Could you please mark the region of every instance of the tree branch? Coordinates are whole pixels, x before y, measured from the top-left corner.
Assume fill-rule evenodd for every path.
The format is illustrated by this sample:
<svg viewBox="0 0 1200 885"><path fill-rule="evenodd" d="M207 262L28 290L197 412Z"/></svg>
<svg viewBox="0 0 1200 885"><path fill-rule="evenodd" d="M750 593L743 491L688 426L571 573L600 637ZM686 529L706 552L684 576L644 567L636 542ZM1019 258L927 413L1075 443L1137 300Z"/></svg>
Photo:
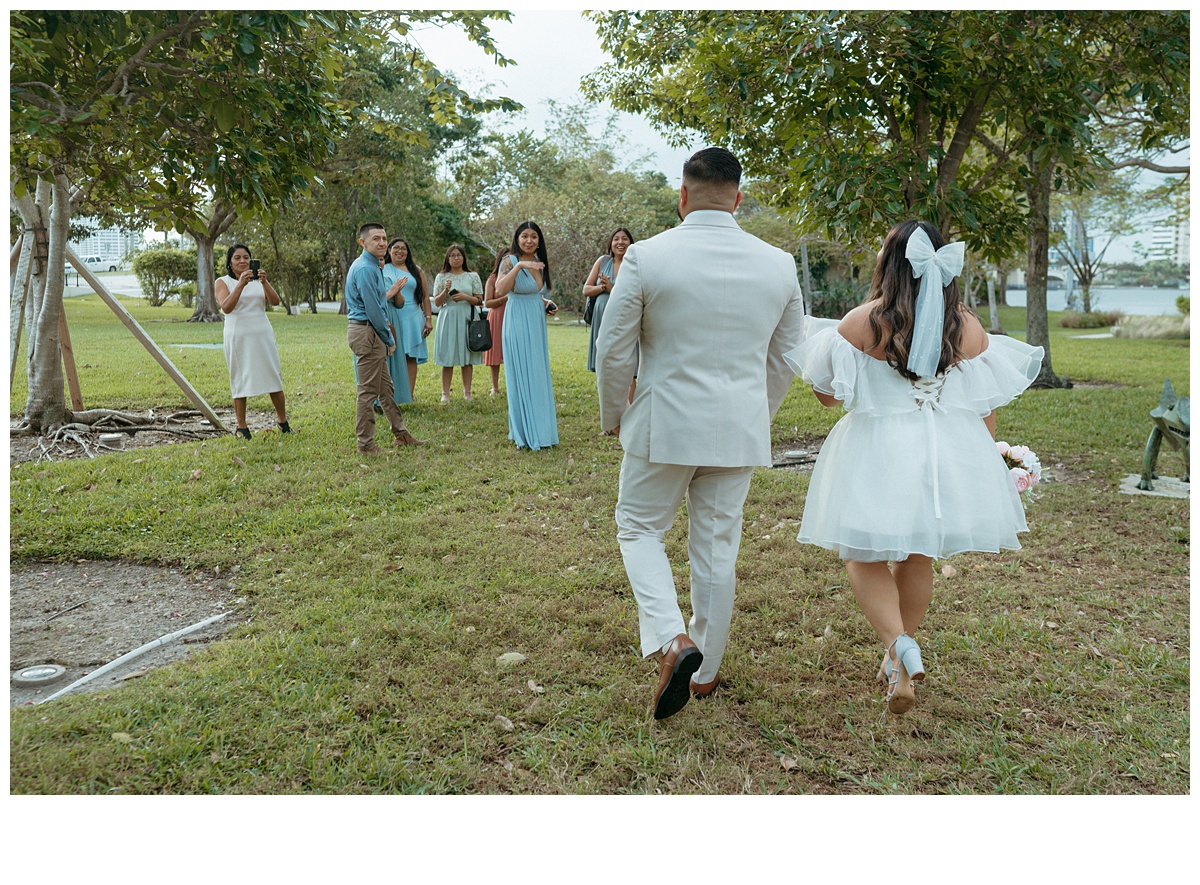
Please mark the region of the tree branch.
<svg viewBox="0 0 1200 885"><path fill-rule="evenodd" d="M152 37L144 44L142 48L127 60L118 70L113 77L105 93L115 95L124 94L127 90L128 85L127 80L129 74L137 67L143 65L144 60L153 49L168 40L175 39L195 29L199 25L203 12L195 11L185 20L180 22Z"/></svg>
<svg viewBox="0 0 1200 885"><path fill-rule="evenodd" d="M986 107L991 87L983 87L972 98L964 110L956 126L953 138L943 157L938 173L937 189L939 194L944 195L956 179L967 150L974 137L979 122Z"/></svg>
<svg viewBox="0 0 1200 885"><path fill-rule="evenodd" d="M887 123L889 137L898 143L902 140L902 135L899 122L891 106L883 96L877 84L867 82L864 87L869 96L873 99Z"/></svg>
<svg viewBox="0 0 1200 885"><path fill-rule="evenodd" d="M70 118L70 111L62 102L56 103L45 98L32 91L14 86L12 90L12 98L44 110L56 113L56 122L64 123Z"/></svg>
<svg viewBox="0 0 1200 885"><path fill-rule="evenodd" d="M1022 152L1032 136L1027 131L1015 142L1013 146L1007 149L996 143L984 134L976 132L975 139L997 158L997 162L992 165L971 188L967 189L966 193L972 196L982 191L990 182L1018 152Z"/></svg>
<svg viewBox="0 0 1200 885"><path fill-rule="evenodd" d="M207 228L208 236L214 239L230 227L237 218L237 209L227 204L222 199L217 202Z"/></svg>
<svg viewBox="0 0 1200 885"><path fill-rule="evenodd" d="M1121 161L1113 164L1111 168L1116 169L1131 167L1137 167L1165 174L1190 174L1190 165L1180 166L1168 166L1155 163L1145 159L1138 158Z"/></svg>
<svg viewBox="0 0 1200 885"><path fill-rule="evenodd" d="M28 83L13 84L12 89L15 97L30 104L45 110L58 111L58 122L66 122L69 116L66 104L59 93L49 84L38 81L26 82ZM33 87L41 87L50 93L56 101L52 102L29 90Z"/></svg>

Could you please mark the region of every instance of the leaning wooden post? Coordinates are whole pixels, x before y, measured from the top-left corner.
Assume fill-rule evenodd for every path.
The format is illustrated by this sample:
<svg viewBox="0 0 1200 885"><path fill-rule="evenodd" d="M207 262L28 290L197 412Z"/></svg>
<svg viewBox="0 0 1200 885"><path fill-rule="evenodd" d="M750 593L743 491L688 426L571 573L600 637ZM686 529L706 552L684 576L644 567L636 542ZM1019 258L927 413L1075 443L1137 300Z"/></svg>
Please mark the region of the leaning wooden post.
<svg viewBox="0 0 1200 885"><path fill-rule="evenodd" d="M83 411L82 396L72 347L64 309L59 316L60 348L63 361L64 373L70 395L72 411Z"/></svg>
<svg viewBox="0 0 1200 885"><path fill-rule="evenodd" d="M83 404L80 384L68 327L66 317L65 305L59 316L60 350L63 362L65 378L70 396L72 410L83 411Z"/></svg>
<svg viewBox="0 0 1200 885"><path fill-rule="evenodd" d="M114 312L180 388L188 398L205 416L216 429L228 431L205 400L192 386L173 363L154 342L137 321L115 298L81 261L69 246L66 249L67 258L96 293Z"/></svg>
<svg viewBox="0 0 1200 885"><path fill-rule="evenodd" d="M32 238L26 240L22 232L13 251L13 256L10 260L11 289L10 294L10 397L15 381L20 339L22 334L25 309L27 303L34 242Z"/></svg>

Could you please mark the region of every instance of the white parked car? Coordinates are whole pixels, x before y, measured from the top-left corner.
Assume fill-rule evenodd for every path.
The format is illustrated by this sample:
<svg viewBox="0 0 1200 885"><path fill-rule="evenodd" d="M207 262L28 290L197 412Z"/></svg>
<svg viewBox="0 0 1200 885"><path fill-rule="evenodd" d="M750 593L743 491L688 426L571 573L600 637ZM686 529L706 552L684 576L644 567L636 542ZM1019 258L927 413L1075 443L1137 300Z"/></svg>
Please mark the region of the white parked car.
<svg viewBox="0 0 1200 885"><path fill-rule="evenodd" d="M111 258L103 258L93 255L84 257L81 261L91 270L97 272L106 270L112 272L117 271L122 263L119 259Z"/></svg>

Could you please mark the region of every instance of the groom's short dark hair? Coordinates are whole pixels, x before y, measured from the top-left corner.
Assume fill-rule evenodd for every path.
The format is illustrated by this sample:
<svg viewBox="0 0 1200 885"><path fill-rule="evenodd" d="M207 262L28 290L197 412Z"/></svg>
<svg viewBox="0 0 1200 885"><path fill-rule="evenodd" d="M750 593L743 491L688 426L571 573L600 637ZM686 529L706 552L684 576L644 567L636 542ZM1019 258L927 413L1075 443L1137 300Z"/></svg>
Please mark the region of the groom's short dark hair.
<svg viewBox="0 0 1200 885"><path fill-rule="evenodd" d="M728 150L718 147L709 147L694 153L683 166L683 178L693 182L705 184L728 185L739 186L742 168L736 157Z"/></svg>

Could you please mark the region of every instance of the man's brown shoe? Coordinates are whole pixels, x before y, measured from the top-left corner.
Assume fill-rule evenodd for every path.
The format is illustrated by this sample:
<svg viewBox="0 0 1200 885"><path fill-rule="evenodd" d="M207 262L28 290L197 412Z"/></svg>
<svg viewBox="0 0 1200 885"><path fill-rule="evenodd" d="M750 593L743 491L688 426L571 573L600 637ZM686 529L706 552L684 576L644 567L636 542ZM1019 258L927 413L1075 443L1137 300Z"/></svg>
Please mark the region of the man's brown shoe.
<svg viewBox="0 0 1200 885"><path fill-rule="evenodd" d="M381 455L386 453L377 445L373 444L367 447L360 447L358 450L360 454L367 455Z"/></svg>
<svg viewBox="0 0 1200 885"><path fill-rule="evenodd" d="M395 444L397 447L408 446L423 446L427 444L427 441L416 439L408 430L404 430L399 433L395 434Z"/></svg>
<svg viewBox="0 0 1200 885"><path fill-rule="evenodd" d="M690 683L690 690L697 699L710 697L716 689L720 681L718 677L707 683L698 683L693 680Z"/></svg>
<svg viewBox="0 0 1200 885"><path fill-rule="evenodd" d="M685 706L690 696L689 688L690 678L699 668L703 660L703 655L695 644L684 632L675 637L661 659L659 680L655 696L654 718L661 720L675 714Z"/></svg>

